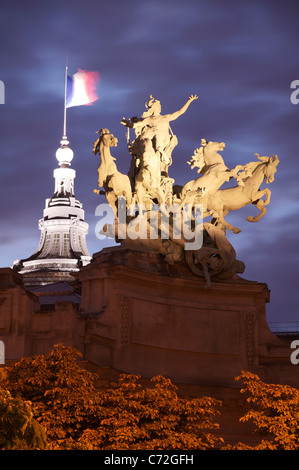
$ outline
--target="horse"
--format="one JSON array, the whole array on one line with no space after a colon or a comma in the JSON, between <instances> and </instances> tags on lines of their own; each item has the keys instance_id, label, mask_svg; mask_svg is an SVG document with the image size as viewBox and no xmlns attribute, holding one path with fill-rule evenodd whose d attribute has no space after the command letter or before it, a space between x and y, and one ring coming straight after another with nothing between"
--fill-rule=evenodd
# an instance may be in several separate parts
<instances>
[{"instance_id":1,"label":"horse","mask_svg":"<svg viewBox=\"0 0 299 470\"><path fill-rule=\"evenodd\" d=\"M182 204L193 204L196 199L200 199L202 195L216 192L224 182L228 182L231 178L235 178L238 184L243 184L238 172L245 169L242 165L237 165L232 171L226 166L222 157L219 152L225 148L225 142L214 142L203 139L201 141L202 147L196 149L188 164L191 165L191 170L195 167L199 167L198 172L204 174L200 177L190 181L184 185L181 191L180 198Z\"/></svg>"},{"instance_id":2,"label":"horse","mask_svg":"<svg viewBox=\"0 0 299 470\"><path fill-rule=\"evenodd\" d=\"M136 202L150 208L153 204L153 200L157 200L158 204L163 204L165 201L165 196L161 184L160 155L153 147L152 140L155 136L153 128L147 128L143 130L139 140L139 150L136 161L138 161L138 167L136 171L134 182L135 190L135 196Z\"/></svg>"},{"instance_id":3,"label":"horse","mask_svg":"<svg viewBox=\"0 0 299 470\"><path fill-rule=\"evenodd\" d=\"M250 204L254 204L260 211L256 217L250 216L245 219L250 222L257 222L264 216L267 210L266 207L270 202L271 192L269 188L259 189L265 179L267 184L274 182L274 174L276 173L279 162L277 155L267 156L262 157L257 154L255 154L260 161L249 164L252 174L244 179L244 186L237 186L216 191L216 193L208 194L206 199L203 203L206 207L206 211L203 216L214 214L216 223L221 224L234 233L239 233L241 230L228 223L224 217L231 211L240 209ZM261 199L266 195L265 200Z\"/></svg>"},{"instance_id":4,"label":"horse","mask_svg":"<svg viewBox=\"0 0 299 470\"><path fill-rule=\"evenodd\" d=\"M115 161L116 159L110 154L110 147L116 147L118 143L118 139L111 134L108 129L102 129L96 133L100 134L99 138L94 143L93 152L95 155L99 153L101 160L101 162L98 168L98 187L104 187L104 193L109 204L113 209L115 217L117 216L117 201L119 197L125 197L127 207L131 204L132 198L132 192L130 180L128 176L119 172ZM98 194L104 194L100 190L96 189L93 191Z\"/></svg>"}]
</instances>

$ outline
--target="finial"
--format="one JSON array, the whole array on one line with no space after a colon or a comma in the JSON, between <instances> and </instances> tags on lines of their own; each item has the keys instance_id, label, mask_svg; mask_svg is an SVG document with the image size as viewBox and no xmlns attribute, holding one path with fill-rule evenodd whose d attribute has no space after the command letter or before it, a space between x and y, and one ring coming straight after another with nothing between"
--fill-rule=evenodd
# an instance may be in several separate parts
<instances>
[{"instance_id":1,"label":"finial","mask_svg":"<svg viewBox=\"0 0 299 470\"><path fill-rule=\"evenodd\" d=\"M74 154L71 148L68 146L69 142L65 134L60 142L61 146L56 152L56 157L58 161L60 166L70 166L70 164L73 158Z\"/></svg>"}]
</instances>

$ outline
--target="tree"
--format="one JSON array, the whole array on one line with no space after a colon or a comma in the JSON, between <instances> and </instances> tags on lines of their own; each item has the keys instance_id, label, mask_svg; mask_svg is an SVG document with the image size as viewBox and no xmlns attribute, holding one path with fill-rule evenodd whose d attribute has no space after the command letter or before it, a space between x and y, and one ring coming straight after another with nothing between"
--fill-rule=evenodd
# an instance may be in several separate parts
<instances>
[{"instance_id":1,"label":"tree","mask_svg":"<svg viewBox=\"0 0 299 470\"><path fill-rule=\"evenodd\" d=\"M104 449L140 449L211 449L218 443L222 442L221 438L216 437L209 431L220 427L213 419L219 413L218 409L220 402L211 398L206 397L189 400L180 398L177 393L177 387L173 385L171 381L160 375L151 379L153 386L149 387L143 387L138 382L141 376L122 374L118 381L100 393L99 426L93 430L87 429L77 443L81 448Z\"/></svg>"},{"instance_id":2,"label":"tree","mask_svg":"<svg viewBox=\"0 0 299 470\"><path fill-rule=\"evenodd\" d=\"M11 393L31 402L35 418L46 428L49 448L56 449L210 449L223 440L214 436L211 432L219 427L213 420L219 413L220 402L211 398L206 397L189 400L179 397L176 388L169 379L159 376L153 378L149 387L141 386L140 376L122 374L117 382L98 390L94 384L98 376L82 369L77 360L80 355L75 349L58 345L47 355L41 355L22 359L7 370L8 386Z\"/></svg>"},{"instance_id":3,"label":"tree","mask_svg":"<svg viewBox=\"0 0 299 470\"><path fill-rule=\"evenodd\" d=\"M256 427L256 432L268 437L264 439L255 447L250 447L240 443L234 446L227 446L226 449L285 450L299 450L299 390L286 385L264 383L257 375L243 370L241 374L236 380L242 380L244 384L244 388L240 392L247 395L247 401L250 406L250 408L240 420L241 422L252 421Z\"/></svg>"},{"instance_id":4,"label":"tree","mask_svg":"<svg viewBox=\"0 0 299 470\"><path fill-rule=\"evenodd\" d=\"M96 413L98 394L94 386L95 375L81 368L77 360L81 355L77 350L57 344L48 355L38 355L27 358L23 358L7 370L8 386L12 394L21 396L24 400L30 400L37 420L47 429L47 436L49 442L58 444L68 437L78 438L86 427L93 425Z\"/></svg>"},{"instance_id":5,"label":"tree","mask_svg":"<svg viewBox=\"0 0 299 470\"><path fill-rule=\"evenodd\" d=\"M5 389L2 385L5 377L3 371L0 371L0 450L12 450L45 449L47 445L46 440L46 434L44 428L34 419L30 401L24 401L20 398L16 398L12 397L9 391Z\"/></svg>"},{"instance_id":6,"label":"tree","mask_svg":"<svg viewBox=\"0 0 299 470\"><path fill-rule=\"evenodd\" d=\"M118 381L100 389L96 387L97 374L91 373L81 368L79 363L80 353L73 348L58 345L48 354L22 359L12 366L5 369L5 378L0 368L0 449L31 449L35 448L62 449L139 449L159 450L180 449L188 450L197 449L211 449L222 445L221 449L248 449L299 450L299 390L286 385L266 384L255 374L243 371L236 380L242 380L244 385L240 392L247 396L248 409L240 421L252 421L261 437L261 441L255 448L239 442L236 446L223 446L223 439L217 437L214 432L220 427L215 420L220 414L221 401L206 397L187 399L179 396L177 387L168 379L160 375L152 378L148 386L143 385L140 375L121 374Z\"/></svg>"}]
</instances>

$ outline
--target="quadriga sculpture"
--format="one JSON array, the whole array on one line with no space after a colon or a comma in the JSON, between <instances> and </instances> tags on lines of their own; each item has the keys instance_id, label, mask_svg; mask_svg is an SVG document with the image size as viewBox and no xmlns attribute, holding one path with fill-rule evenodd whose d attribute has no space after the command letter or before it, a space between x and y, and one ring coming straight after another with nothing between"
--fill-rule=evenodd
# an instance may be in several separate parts
<instances>
[{"instance_id":1,"label":"quadriga sculpture","mask_svg":"<svg viewBox=\"0 0 299 470\"><path fill-rule=\"evenodd\" d=\"M174 179L169 176L168 171L173 161L172 152L179 141L170 128L170 122L185 114L191 102L198 99L197 95L191 95L183 107L175 113L162 115L160 102L151 96L146 105L147 109L140 118L123 119L120 123L127 127L127 144L131 159L131 165L127 175L120 173L110 151L110 147L117 147L118 140L106 129L99 131L100 136L94 144L93 152L100 155L101 161L98 171L98 186L104 190L93 190L98 194L105 194L108 201L114 212L115 220L110 232L123 248L162 255L168 265L179 264L187 265L192 272L205 280L207 288L213 279L233 278L238 273L242 273L245 268L244 263L236 258L236 252L226 237L226 229L237 233L241 230L227 222L225 218L229 211L234 211L252 203L260 211L258 215L247 217L248 222L256 222L264 216L270 200L271 192L269 188L260 189L264 181L267 185L273 182L279 160L276 155L260 157L257 153L257 161L236 165L232 170L227 166L221 154L225 147L224 142L215 142L201 139L201 147L197 148L188 163L192 169L196 168L200 176L182 186L174 185ZM118 221L118 208L124 207L123 202L118 206L119 197L126 198L127 214ZM199 204L202 209L202 222L197 224L196 212ZM236 186L221 189L221 185L235 179ZM134 129L136 138L130 144L129 129Z\"/></svg>"}]
</instances>

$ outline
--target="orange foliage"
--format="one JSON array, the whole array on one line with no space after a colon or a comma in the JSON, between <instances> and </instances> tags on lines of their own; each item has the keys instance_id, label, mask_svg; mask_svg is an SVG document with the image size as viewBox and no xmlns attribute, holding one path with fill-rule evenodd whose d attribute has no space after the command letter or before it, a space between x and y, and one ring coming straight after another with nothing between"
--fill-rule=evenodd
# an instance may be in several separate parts
<instances>
[{"instance_id":1,"label":"orange foliage","mask_svg":"<svg viewBox=\"0 0 299 470\"><path fill-rule=\"evenodd\" d=\"M22 400L21 398L16 397L12 397L10 392L3 387L4 382L6 377L4 372L0 369L0 450L13 450L46 449L46 436L44 428L34 419L30 402Z\"/></svg>"},{"instance_id":2,"label":"orange foliage","mask_svg":"<svg viewBox=\"0 0 299 470\"><path fill-rule=\"evenodd\" d=\"M73 348L58 345L47 355L39 355L22 359L7 369L8 387L12 394L21 396L23 399L31 401L35 417L47 431L48 441L59 443L70 436L77 438L86 427L94 422L93 414L96 410L97 392L93 384L94 380L94 375L78 366L77 359L82 355Z\"/></svg>"},{"instance_id":3,"label":"orange foliage","mask_svg":"<svg viewBox=\"0 0 299 470\"><path fill-rule=\"evenodd\" d=\"M213 448L216 442L222 441L208 431L218 428L218 424L213 422L213 418L218 414L217 407L220 403L216 400L206 397L190 400L182 399L177 395L176 388L169 379L159 376L152 378L153 387L143 388L138 381L140 377L132 375L121 375L119 381L100 393L100 399L101 409L99 415L99 426L93 431L87 429L79 440L79 444L87 448L100 449L200 449Z\"/></svg>"},{"instance_id":4,"label":"orange foliage","mask_svg":"<svg viewBox=\"0 0 299 470\"><path fill-rule=\"evenodd\" d=\"M140 376L122 375L117 382L101 390L97 390L94 385L95 375L80 368L77 359L80 354L74 349L58 345L47 355L41 355L23 359L7 370L8 376L7 386L12 393L32 402L33 411L36 419L46 428L49 448L54 449L209 449L222 440L214 436L210 431L219 427L212 419L220 412L216 408L221 404L216 400L206 397L188 400L179 397L171 381L161 376L152 379L153 387L143 388L139 382Z\"/></svg>"},{"instance_id":5,"label":"orange foliage","mask_svg":"<svg viewBox=\"0 0 299 470\"><path fill-rule=\"evenodd\" d=\"M26 428L25 421L29 430L46 430L48 449L88 449L92 450L113 449L185 450L222 448L223 449L244 449L299 450L299 390L285 385L266 384L260 380L258 376L249 372L244 372L235 380L243 380L244 386L241 391L246 397L249 409L239 421L252 421L258 433L262 434L261 441L255 448L239 443L234 446L224 445L223 439L216 437L213 432L220 427L214 419L220 415L219 408L222 402L208 397L203 397L189 400L178 395L176 386L168 379L160 375L152 379L149 387L142 386L140 376L123 374L117 381L101 389L94 387L97 376L81 368L77 361L81 354L73 348L57 345L49 354L24 358L6 370L6 379L2 379L0 392L0 407L3 411L0 423L0 447L6 446L1 441L1 425L11 419L10 434L11 438L7 440L8 446L20 448L20 445L38 447L33 438L29 444L25 442L21 433ZM14 408L14 415L8 416L11 404ZM39 440L41 447L45 445L43 438Z\"/></svg>"},{"instance_id":6,"label":"orange foliage","mask_svg":"<svg viewBox=\"0 0 299 470\"><path fill-rule=\"evenodd\" d=\"M250 408L240 420L241 422L252 421L256 427L256 432L268 437L254 447L250 447L240 443L235 446L228 446L227 449L280 450L299 450L299 390L286 385L264 383L257 375L243 370L241 374L236 380L242 380L244 384L244 388L240 392L247 395L247 401L250 406Z\"/></svg>"}]
</instances>

